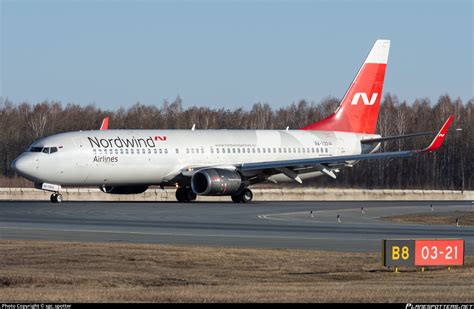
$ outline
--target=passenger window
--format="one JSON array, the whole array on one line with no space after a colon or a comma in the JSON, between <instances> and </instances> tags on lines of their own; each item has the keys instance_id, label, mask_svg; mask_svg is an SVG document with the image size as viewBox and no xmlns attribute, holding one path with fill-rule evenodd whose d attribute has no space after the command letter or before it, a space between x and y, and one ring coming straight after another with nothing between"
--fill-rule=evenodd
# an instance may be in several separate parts
<instances>
[{"instance_id":1,"label":"passenger window","mask_svg":"<svg viewBox=\"0 0 474 309\"><path fill-rule=\"evenodd\" d=\"M115 149L115 154L118 154L119 153L118 149Z\"/></svg>"},{"instance_id":2,"label":"passenger window","mask_svg":"<svg viewBox=\"0 0 474 309\"><path fill-rule=\"evenodd\" d=\"M326 147L325 152L328 153L328 148L327 149Z\"/></svg>"},{"instance_id":3,"label":"passenger window","mask_svg":"<svg viewBox=\"0 0 474 309\"><path fill-rule=\"evenodd\" d=\"M216 148L216 153L219 154L219 148Z\"/></svg>"},{"instance_id":4,"label":"passenger window","mask_svg":"<svg viewBox=\"0 0 474 309\"><path fill-rule=\"evenodd\" d=\"M125 154L129 154L129 149L125 149Z\"/></svg>"},{"instance_id":5,"label":"passenger window","mask_svg":"<svg viewBox=\"0 0 474 309\"><path fill-rule=\"evenodd\" d=\"M162 149L160 147L159 152L161 155L162 153Z\"/></svg>"},{"instance_id":6,"label":"passenger window","mask_svg":"<svg viewBox=\"0 0 474 309\"><path fill-rule=\"evenodd\" d=\"M186 153L189 154L189 148L186 148Z\"/></svg>"},{"instance_id":7,"label":"passenger window","mask_svg":"<svg viewBox=\"0 0 474 309\"><path fill-rule=\"evenodd\" d=\"M235 154L236 153L236 149L234 148L232 148L232 152Z\"/></svg>"},{"instance_id":8,"label":"passenger window","mask_svg":"<svg viewBox=\"0 0 474 309\"><path fill-rule=\"evenodd\" d=\"M134 154L134 149L130 149L130 153L133 154Z\"/></svg>"},{"instance_id":9,"label":"passenger window","mask_svg":"<svg viewBox=\"0 0 474 309\"><path fill-rule=\"evenodd\" d=\"M252 152L255 153L256 152L255 148L252 148Z\"/></svg>"},{"instance_id":10,"label":"passenger window","mask_svg":"<svg viewBox=\"0 0 474 309\"><path fill-rule=\"evenodd\" d=\"M164 153L167 154L168 154L168 150L166 149L164 149Z\"/></svg>"},{"instance_id":11,"label":"passenger window","mask_svg":"<svg viewBox=\"0 0 474 309\"><path fill-rule=\"evenodd\" d=\"M264 148L262 148L263 153L266 153L266 149Z\"/></svg>"},{"instance_id":12,"label":"passenger window","mask_svg":"<svg viewBox=\"0 0 474 309\"><path fill-rule=\"evenodd\" d=\"M222 148L222 152L224 155L225 151L225 148Z\"/></svg>"},{"instance_id":13,"label":"passenger window","mask_svg":"<svg viewBox=\"0 0 474 309\"><path fill-rule=\"evenodd\" d=\"M241 154L240 153L241 151L240 150L242 149L238 148L237 149L237 153Z\"/></svg>"},{"instance_id":14,"label":"passenger window","mask_svg":"<svg viewBox=\"0 0 474 309\"><path fill-rule=\"evenodd\" d=\"M175 150L177 155L178 153L179 155L179 149L177 148Z\"/></svg>"}]
</instances>

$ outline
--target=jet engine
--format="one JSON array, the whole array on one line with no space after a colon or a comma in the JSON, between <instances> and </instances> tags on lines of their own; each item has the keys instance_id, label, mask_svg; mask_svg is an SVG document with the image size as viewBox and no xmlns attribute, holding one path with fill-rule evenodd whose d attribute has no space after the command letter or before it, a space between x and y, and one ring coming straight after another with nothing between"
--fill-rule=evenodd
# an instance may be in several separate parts
<instances>
[{"instance_id":1,"label":"jet engine","mask_svg":"<svg viewBox=\"0 0 474 309\"><path fill-rule=\"evenodd\" d=\"M231 195L235 194L240 191L244 188L244 182L241 175L234 171L223 169L203 169L193 174L191 181L191 187L193 191L197 194L202 195Z\"/></svg>"},{"instance_id":2,"label":"jet engine","mask_svg":"<svg viewBox=\"0 0 474 309\"><path fill-rule=\"evenodd\" d=\"M100 188L102 192L112 194L137 194L145 192L148 188L148 186L106 186L104 185L100 187Z\"/></svg>"}]
</instances>

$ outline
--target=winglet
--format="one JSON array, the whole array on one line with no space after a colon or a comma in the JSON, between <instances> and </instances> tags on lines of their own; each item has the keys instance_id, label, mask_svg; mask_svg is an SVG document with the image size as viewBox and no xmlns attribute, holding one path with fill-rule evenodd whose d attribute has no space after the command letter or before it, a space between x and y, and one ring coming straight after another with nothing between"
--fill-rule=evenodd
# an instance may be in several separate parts
<instances>
[{"instance_id":1,"label":"winglet","mask_svg":"<svg viewBox=\"0 0 474 309\"><path fill-rule=\"evenodd\" d=\"M101 130L108 130L108 127L109 117L105 117L102 122L100 129Z\"/></svg>"},{"instance_id":2,"label":"winglet","mask_svg":"<svg viewBox=\"0 0 474 309\"><path fill-rule=\"evenodd\" d=\"M440 148L443 143L446 134L453 119L453 115L451 115L446 121L436 136L428 147L418 152L431 152L435 151Z\"/></svg>"}]
</instances>

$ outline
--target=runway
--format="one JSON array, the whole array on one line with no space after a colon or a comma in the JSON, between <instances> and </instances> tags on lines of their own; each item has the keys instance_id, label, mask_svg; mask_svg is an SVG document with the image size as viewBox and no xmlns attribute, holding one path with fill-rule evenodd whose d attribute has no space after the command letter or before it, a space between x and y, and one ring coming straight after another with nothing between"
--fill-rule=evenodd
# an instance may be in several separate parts
<instances>
[{"instance_id":1,"label":"runway","mask_svg":"<svg viewBox=\"0 0 474 309\"><path fill-rule=\"evenodd\" d=\"M0 201L0 239L30 239L105 242L126 242L243 247L325 250L356 252L380 252L381 240L388 238L464 238L466 246L466 254L474 256L474 227L467 227L401 224L378 220L380 217L412 213L441 212L473 209L471 201L436 201L312 202L257 202L246 204L198 202L186 204L166 202L66 202L59 205L46 202ZM336 219L339 214L340 222Z\"/></svg>"}]
</instances>

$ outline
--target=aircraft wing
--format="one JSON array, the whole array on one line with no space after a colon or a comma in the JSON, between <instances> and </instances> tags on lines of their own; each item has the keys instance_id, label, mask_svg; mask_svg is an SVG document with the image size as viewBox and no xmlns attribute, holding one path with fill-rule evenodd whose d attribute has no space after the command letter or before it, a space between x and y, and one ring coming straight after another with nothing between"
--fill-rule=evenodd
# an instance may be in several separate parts
<instances>
[{"instance_id":1,"label":"aircraft wing","mask_svg":"<svg viewBox=\"0 0 474 309\"><path fill-rule=\"evenodd\" d=\"M342 163L343 164L347 162L364 160L385 158L406 157L412 156L420 153L436 151L442 144L453 118L452 114L444 124L429 146L423 149L404 151L392 152L372 153L356 155L339 156L323 157L304 159L291 160L273 161L264 162L246 163L237 166L237 169L241 171L263 170L274 169L288 168L309 167L322 165Z\"/></svg>"}]
</instances>

